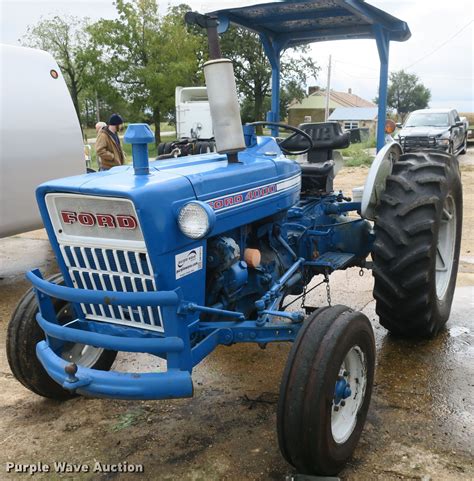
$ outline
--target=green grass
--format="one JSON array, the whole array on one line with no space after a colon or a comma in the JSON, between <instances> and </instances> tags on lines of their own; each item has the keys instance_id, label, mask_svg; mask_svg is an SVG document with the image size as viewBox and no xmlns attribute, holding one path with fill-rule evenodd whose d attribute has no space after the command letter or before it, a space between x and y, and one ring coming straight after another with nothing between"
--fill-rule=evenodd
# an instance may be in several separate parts
<instances>
[{"instance_id":1,"label":"green grass","mask_svg":"<svg viewBox=\"0 0 474 481\"><path fill-rule=\"evenodd\" d=\"M368 166L372 165L373 157L369 152L371 145L368 143L359 143L357 144L351 144L349 148L342 150L341 152L344 158L346 166L360 166L364 165Z\"/></svg>"},{"instance_id":2,"label":"green grass","mask_svg":"<svg viewBox=\"0 0 474 481\"><path fill-rule=\"evenodd\" d=\"M375 137L370 137L367 142L359 143L355 143L351 144L348 148L340 151L344 158L345 165L350 167L363 165L370 166L374 158L370 153L370 149L375 148L376 144Z\"/></svg>"}]
</instances>

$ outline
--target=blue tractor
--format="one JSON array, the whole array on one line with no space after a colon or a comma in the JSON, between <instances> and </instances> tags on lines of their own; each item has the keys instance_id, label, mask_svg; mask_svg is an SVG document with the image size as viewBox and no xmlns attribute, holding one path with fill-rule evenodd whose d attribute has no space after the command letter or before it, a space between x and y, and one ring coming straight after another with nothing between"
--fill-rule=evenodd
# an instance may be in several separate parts
<instances>
[{"instance_id":1,"label":"blue tractor","mask_svg":"<svg viewBox=\"0 0 474 481\"><path fill-rule=\"evenodd\" d=\"M379 151L369 173L362 198L353 200L332 188L335 169L333 149L347 147L349 138L336 123L304 124L296 128L278 123L279 61L281 51L298 43L339 38L376 38L382 62L379 120L384 118L389 40L406 40L410 34L405 23L359 0L278 2L222 11L213 15L187 14L186 21L207 28L211 58L204 67L218 152L149 162L147 147L154 137L146 124L130 125L124 137L133 149L133 165L49 182L37 188L37 201L62 273L45 281L37 269L26 274L33 286L19 304L8 327L7 352L12 372L29 390L48 398L65 399L80 395L128 399L164 399L193 396L192 369L219 345L293 341L281 384L277 416L278 439L283 456L302 473L334 474L340 471L353 452L363 429L372 391L375 362L374 334L366 315L341 305L314 306L304 303L309 290L327 281L332 272L352 267L373 269L376 307L382 325L398 336L433 337L449 318L458 264L463 198L456 157L430 151L404 155L397 143L384 144L383 122L379 122ZM242 127L231 61L221 58L217 34L233 22L259 32L274 71L272 109L265 124L271 127L273 136L255 136L255 123ZM166 361L166 370L150 373L111 372L117 351L150 353ZM278 130L286 127L293 134L279 139ZM293 161L288 154L306 154L306 160ZM302 309L285 309L299 299Z\"/></svg>"}]
</instances>

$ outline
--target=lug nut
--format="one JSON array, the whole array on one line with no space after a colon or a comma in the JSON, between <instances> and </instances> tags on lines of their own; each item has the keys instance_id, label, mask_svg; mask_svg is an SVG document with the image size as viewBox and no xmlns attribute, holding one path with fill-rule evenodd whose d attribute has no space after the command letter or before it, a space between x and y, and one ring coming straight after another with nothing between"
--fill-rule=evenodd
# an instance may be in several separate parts
<instances>
[{"instance_id":1,"label":"lug nut","mask_svg":"<svg viewBox=\"0 0 474 481\"><path fill-rule=\"evenodd\" d=\"M340 404L341 404L341 407L344 407L346 404L344 400L342 400Z\"/></svg>"},{"instance_id":2,"label":"lug nut","mask_svg":"<svg viewBox=\"0 0 474 481\"><path fill-rule=\"evenodd\" d=\"M339 411L339 406L334 406L334 411L337 411L335 412Z\"/></svg>"}]
</instances>

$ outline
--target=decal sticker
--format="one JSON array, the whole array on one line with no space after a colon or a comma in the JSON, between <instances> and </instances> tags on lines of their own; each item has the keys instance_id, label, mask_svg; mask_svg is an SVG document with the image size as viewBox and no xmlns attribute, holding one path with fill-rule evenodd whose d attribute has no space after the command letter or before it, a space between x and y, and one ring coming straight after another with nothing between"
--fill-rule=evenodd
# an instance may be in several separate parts
<instances>
[{"instance_id":1,"label":"decal sticker","mask_svg":"<svg viewBox=\"0 0 474 481\"><path fill-rule=\"evenodd\" d=\"M203 267L203 246L175 255L175 268L176 280L202 269Z\"/></svg>"},{"instance_id":2,"label":"decal sticker","mask_svg":"<svg viewBox=\"0 0 474 481\"><path fill-rule=\"evenodd\" d=\"M289 179L246 190L242 192L221 197L207 201L208 204L214 211L219 212L226 210L233 207L236 207L268 197L272 196L278 193L296 188L300 189L301 179L300 174Z\"/></svg>"}]
</instances>

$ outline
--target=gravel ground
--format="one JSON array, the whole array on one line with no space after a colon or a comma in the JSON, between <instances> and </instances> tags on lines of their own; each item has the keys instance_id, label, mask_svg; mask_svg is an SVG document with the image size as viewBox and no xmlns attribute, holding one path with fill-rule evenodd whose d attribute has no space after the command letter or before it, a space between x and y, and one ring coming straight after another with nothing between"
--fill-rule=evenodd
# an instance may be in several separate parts
<instances>
[{"instance_id":1,"label":"gravel ground","mask_svg":"<svg viewBox=\"0 0 474 481\"><path fill-rule=\"evenodd\" d=\"M44 231L38 231L0 240L0 407L0 480L31 479L27 474L6 474L6 462L25 463L67 462L94 466L94 462L143 464L144 474L104 473L48 474L36 475L33 479L116 480L282 480L293 471L279 453L275 429L275 412L281 374L289 348L287 344L275 344L262 351L256 345L240 345L229 348L220 347L197 367L194 374L195 395L193 399L135 402L78 398L62 403L42 399L23 388L12 376L5 357L4 345L7 323L18 300L27 287L23 272L33 267L39 267L47 274L53 274L57 268ZM376 335L378 363L373 397L366 426L352 462L340 475L343 480L466 480L474 478L472 456L473 408L473 375L474 221L472 208L474 192L474 148L461 160L464 189L464 227L460 270L452 313L446 328L434 341L397 341L378 324L372 297L372 278L369 272L361 278L357 269L336 273L331 280L333 301L361 310L371 319ZM116 368L153 370L158 364L153 357L120 354L116 362ZM350 191L350 187L363 184L367 171L364 167L341 170L335 185ZM315 290L308 301L316 305L325 303L324 291Z\"/></svg>"}]
</instances>

